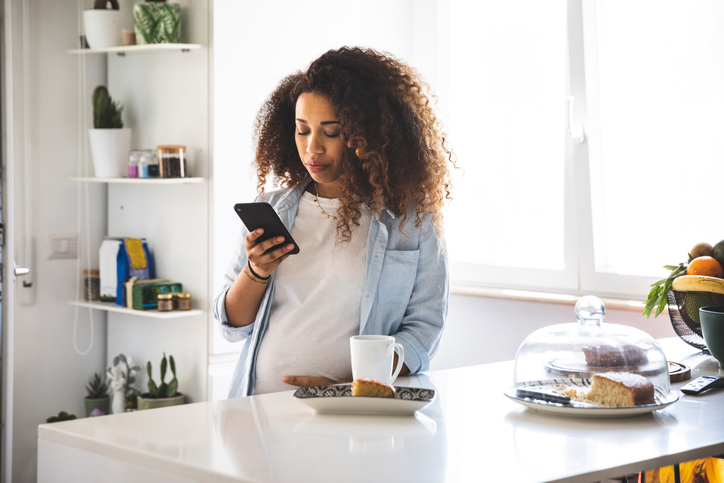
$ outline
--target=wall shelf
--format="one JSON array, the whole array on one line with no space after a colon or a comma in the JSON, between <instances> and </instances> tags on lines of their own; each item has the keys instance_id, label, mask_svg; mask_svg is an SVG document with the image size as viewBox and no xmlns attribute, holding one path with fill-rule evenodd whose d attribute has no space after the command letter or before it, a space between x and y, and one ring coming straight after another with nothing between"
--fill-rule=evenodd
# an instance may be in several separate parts
<instances>
[{"instance_id":1,"label":"wall shelf","mask_svg":"<svg viewBox=\"0 0 724 483\"><path fill-rule=\"evenodd\" d=\"M156 51L169 50L178 50L185 52L192 50L197 50L203 47L199 44L177 43L160 43L158 44L150 44L138 45L120 46L97 49L73 49L66 51L71 54L82 54L80 55L91 54L114 53L122 56L127 53Z\"/></svg>"},{"instance_id":2,"label":"wall shelf","mask_svg":"<svg viewBox=\"0 0 724 483\"><path fill-rule=\"evenodd\" d=\"M201 310L195 309L184 311L159 312L158 310L138 310L120 306L113 302L97 302L75 301L68 301L69 305L110 312L121 313L136 316L163 319L167 319L180 318L198 315L204 312Z\"/></svg>"},{"instance_id":3,"label":"wall shelf","mask_svg":"<svg viewBox=\"0 0 724 483\"><path fill-rule=\"evenodd\" d=\"M76 181L80 181L102 183L112 183L135 184L191 184L203 182L205 178L199 177L171 178L129 178L125 177L119 178L77 177L72 177L69 179Z\"/></svg>"}]
</instances>

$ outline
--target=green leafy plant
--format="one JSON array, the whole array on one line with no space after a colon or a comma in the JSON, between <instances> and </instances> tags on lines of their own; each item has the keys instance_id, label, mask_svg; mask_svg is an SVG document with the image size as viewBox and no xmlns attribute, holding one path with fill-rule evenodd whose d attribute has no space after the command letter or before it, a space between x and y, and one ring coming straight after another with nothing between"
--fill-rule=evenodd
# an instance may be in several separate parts
<instances>
[{"instance_id":1,"label":"green leafy plant","mask_svg":"<svg viewBox=\"0 0 724 483\"><path fill-rule=\"evenodd\" d=\"M147 373L149 378L148 385L148 393L150 398L165 398L177 396L178 382L176 375L175 362L173 356L169 356L168 362L164 351L160 366L160 380L161 384L157 386L152 377L152 365L149 360L147 364ZM165 382L165 377L168 363L170 366L173 377L167 385Z\"/></svg>"},{"instance_id":2,"label":"green leafy plant","mask_svg":"<svg viewBox=\"0 0 724 483\"><path fill-rule=\"evenodd\" d=\"M169 43L174 43L179 42L180 38L181 18L181 10L179 4L171 3L167 3L163 1L149 1L134 4L134 23L138 44Z\"/></svg>"},{"instance_id":3,"label":"green leafy plant","mask_svg":"<svg viewBox=\"0 0 724 483\"><path fill-rule=\"evenodd\" d=\"M85 387L87 391L87 399L99 399L103 398L108 397L110 388L107 379L103 379L100 373L94 373L94 375L90 378L88 383Z\"/></svg>"},{"instance_id":4,"label":"green leafy plant","mask_svg":"<svg viewBox=\"0 0 724 483\"><path fill-rule=\"evenodd\" d=\"M47 424L48 423L52 423L62 421L73 420L77 418L75 414L70 414L64 411L60 411L57 416L52 416L46 419Z\"/></svg>"},{"instance_id":5,"label":"green leafy plant","mask_svg":"<svg viewBox=\"0 0 724 483\"><path fill-rule=\"evenodd\" d=\"M123 108L119 103L113 100L105 86L100 85L95 88L92 98L93 106L93 123L95 129L102 129L123 128L122 114Z\"/></svg>"},{"instance_id":6,"label":"green leafy plant","mask_svg":"<svg viewBox=\"0 0 724 483\"><path fill-rule=\"evenodd\" d=\"M652 284L648 294L643 313L648 319L654 309L655 309L654 319L663 311L667 304L667 293L672 290L673 281L678 277L686 274L689 262L693 259L690 254L687 263L681 263L677 265L667 265L663 267L670 271L669 277L659 280Z\"/></svg>"}]
</instances>

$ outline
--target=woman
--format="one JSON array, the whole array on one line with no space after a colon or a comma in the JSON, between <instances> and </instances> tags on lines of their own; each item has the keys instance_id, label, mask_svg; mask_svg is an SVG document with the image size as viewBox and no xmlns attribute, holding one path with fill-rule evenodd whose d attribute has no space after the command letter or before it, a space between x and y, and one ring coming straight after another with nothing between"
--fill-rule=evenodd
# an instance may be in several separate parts
<instances>
[{"instance_id":1,"label":"woman","mask_svg":"<svg viewBox=\"0 0 724 483\"><path fill-rule=\"evenodd\" d=\"M311 64L306 72L291 75L282 81L259 112L255 127L256 163L260 201L271 203L302 250L290 257L291 244L273 249L284 239L256 242L262 233L243 230L221 293L216 297L214 311L228 341L244 341L229 395L235 397L351 380L349 336L360 334L392 334L405 350L403 373L425 371L439 344L447 311L448 289L447 259L442 238L442 206L449 193L449 167L452 156L426 91L428 87L415 70L389 55L366 49L344 48L327 52ZM269 177L283 189L266 193L263 188Z\"/></svg>"}]
</instances>

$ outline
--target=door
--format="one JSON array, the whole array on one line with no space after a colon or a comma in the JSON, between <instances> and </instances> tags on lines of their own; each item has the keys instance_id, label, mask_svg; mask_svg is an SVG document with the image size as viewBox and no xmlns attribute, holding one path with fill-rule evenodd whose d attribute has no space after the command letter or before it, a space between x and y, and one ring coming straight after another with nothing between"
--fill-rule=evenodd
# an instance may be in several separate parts
<instances>
[{"instance_id":1,"label":"door","mask_svg":"<svg viewBox=\"0 0 724 483\"><path fill-rule=\"evenodd\" d=\"M26 274L27 270L17 267L13 258L14 251L13 232L13 167L16 156L14 149L16 134L13 128L13 47L13 34L10 19L11 2L0 2L0 150L2 163L0 165L0 393L1 427L0 450L0 482L11 482L12 460L13 402L13 322L14 288L16 281L16 274Z\"/></svg>"}]
</instances>

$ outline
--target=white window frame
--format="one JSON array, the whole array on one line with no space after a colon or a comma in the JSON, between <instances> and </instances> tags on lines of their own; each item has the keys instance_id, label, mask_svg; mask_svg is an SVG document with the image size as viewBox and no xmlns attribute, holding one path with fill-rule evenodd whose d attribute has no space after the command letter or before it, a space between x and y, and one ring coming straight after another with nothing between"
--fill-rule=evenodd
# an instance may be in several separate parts
<instances>
[{"instance_id":1,"label":"white window frame","mask_svg":"<svg viewBox=\"0 0 724 483\"><path fill-rule=\"evenodd\" d=\"M565 138L564 191L564 268L559 270L522 268L460 263L451 263L451 280L454 292L465 293L470 286L551 292L576 295L590 294L644 301L649 285L655 281L656 277L624 275L597 270L594 248L594 230L591 198L597 187L590 180L591 160L601 153L600 145L598 84L597 79L595 0L567 0L567 76L566 95L561 101L565 113L562 119L562 134ZM570 121L581 126L584 134L584 141L580 143L574 141L570 134L566 120L568 109L566 101L569 97L573 99L573 115Z\"/></svg>"}]
</instances>

